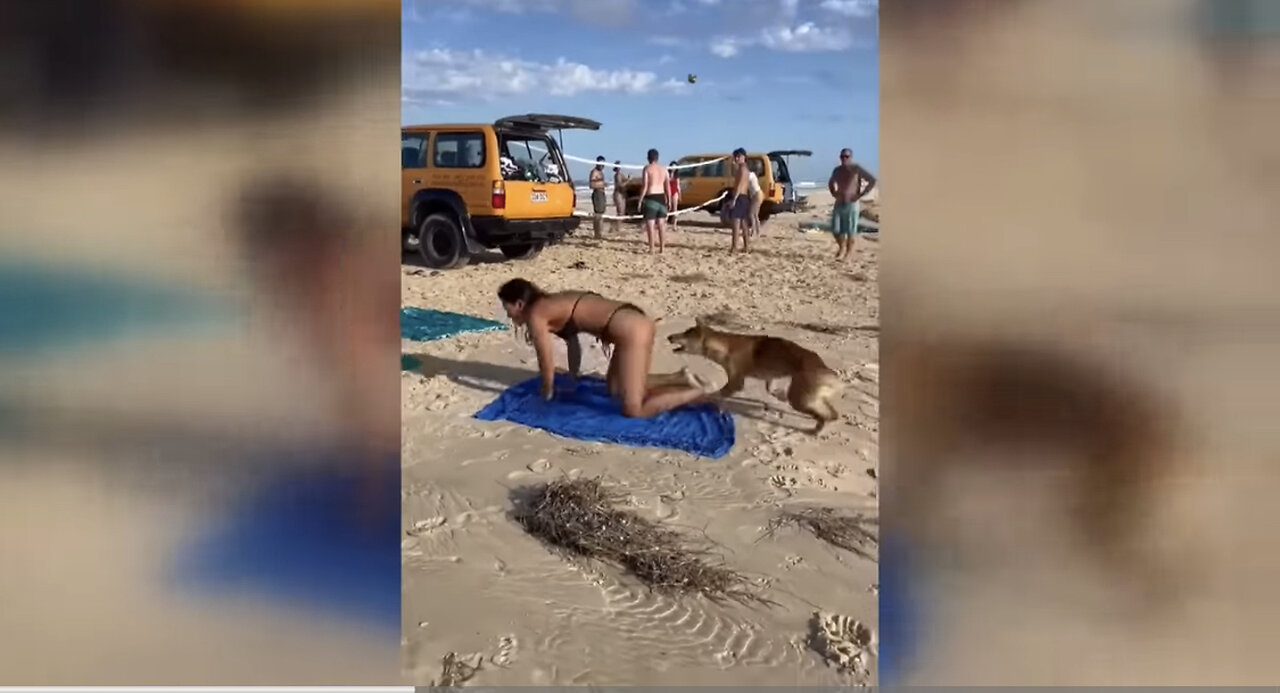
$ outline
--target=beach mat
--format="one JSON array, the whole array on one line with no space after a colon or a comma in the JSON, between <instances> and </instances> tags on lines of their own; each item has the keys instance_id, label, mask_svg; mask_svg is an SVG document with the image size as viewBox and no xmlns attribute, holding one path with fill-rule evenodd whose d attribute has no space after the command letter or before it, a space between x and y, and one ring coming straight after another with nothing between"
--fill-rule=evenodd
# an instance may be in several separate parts
<instances>
[{"instance_id":1,"label":"beach mat","mask_svg":"<svg viewBox=\"0 0 1280 693\"><path fill-rule=\"evenodd\" d=\"M180 326L200 325L226 317L226 309L184 287L168 286L129 276L117 276L81 268L44 266L28 262L0 261L0 355L24 355L53 348L77 346Z\"/></svg>"},{"instance_id":2,"label":"beach mat","mask_svg":"<svg viewBox=\"0 0 1280 693\"><path fill-rule=\"evenodd\" d=\"M507 329L506 325L498 322L463 314L412 307L403 307L400 316L402 338L415 341L430 341L444 339L468 332L481 332Z\"/></svg>"},{"instance_id":3,"label":"beach mat","mask_svg":"<svg viewBox=\"0 0 1280 693\"><path fill-rule=\"evenodd\" d=\"M709 405L690 406L667 412L650 419L627 418L621 414L620 405L608 395L604 379L580 378L575 382L565 375L557 375L556 396L552 402L545 402L540 395L541 380L536 377L511 387L474 416L478 419L488 421L505 420L541 429L564 437L639 447L651 447L681 450L703 457L721 458L732 449L736 437L732 416Z\"/></svg>"},{"instance_id":4,"label":"beach mat","mask_svg":"<svg viewBox=\"0 0 1280 693\"><path fill-rule=\"evenodd\" d=\"M363 498L365 463L358 459L347 460L342 468L331 465L279 474L254 489L220 521L215 521L211 530L180 552L174 575L180 589L211 595L234 593L268 597L274 602L292 603L297 608L344 617L389 631L400 632L400 475L398 458L386 460L385 483L378 487L375 498ZM390 510L365 517L359 515L362 503Z\"/></svg>"}]
</instances>

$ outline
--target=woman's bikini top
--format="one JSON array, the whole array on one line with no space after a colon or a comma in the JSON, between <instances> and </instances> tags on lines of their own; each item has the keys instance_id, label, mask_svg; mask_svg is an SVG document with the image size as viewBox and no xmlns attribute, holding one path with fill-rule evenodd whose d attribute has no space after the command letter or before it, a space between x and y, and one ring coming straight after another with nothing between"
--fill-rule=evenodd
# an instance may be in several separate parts
<instances>
[{"instance_id":1,"label":"woman's bikini top","mask_svg":"<svg viewBox=\"0 0 1280 693\"><path fill-rule=\"evenodd\" d=\"M574 321L574 316L577 306L583 298L589 295L600 296L594 292L587 291L580 294L573 304L568 318L560 329L554 332L557 336L567 340L574 337L582 331Z\"/></svg>"},{"instance_id":2,"label":"woman's bikini top","mask_svg":"<svg viewBox=\"0 0 1280 693\"><path fill-rule=\"evenodd\" d=\"M574 321L574 316L577 307L581 300L588 295L603 298L600 294L590 291L584 291L576 299L571 309L569 317L561 328L553 333L566 341L574 338L583 331ZM625 309L633 310L643 316L643 310L631 303L623 303L613 308L597 338L604 342L602 335L607 334L613 319L617 313Z\"/></svg>"}]
</instances>

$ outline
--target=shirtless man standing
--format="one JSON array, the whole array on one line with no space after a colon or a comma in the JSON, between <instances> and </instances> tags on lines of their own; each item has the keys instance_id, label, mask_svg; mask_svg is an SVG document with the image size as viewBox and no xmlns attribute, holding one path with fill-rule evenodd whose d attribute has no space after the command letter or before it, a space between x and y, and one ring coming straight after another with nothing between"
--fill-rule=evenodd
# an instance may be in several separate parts
<instances>
[{"instance_id":1,"label":"shirtless man standing","mask_svg":"<svg viewBox=\"0 0 1280 693\"><path fill-rule=\"evenodd\" d=\"M667 169L659 163L659 151L651 148L647 154L647 162L642 175L642 194L641 207L650 253L654 253L654 231L656 227L658 239L658 252L662 253L665 247L664 235L666 220L671 204Z\"/></svg>"},{"instance_id":2,"label":"shirtless man standing","mask_svg":"<svg viewBox=\"0 0 1280 693\"><path fill-rule=\"evenodd\" d=\"M740 233L742 237L743 252L749 252L750 211L751 207L749 184L749 171L746 161L746 153L744 149L738 148L732 153L732 162L734 169L734 185L728 199L721 204L729 204L732 229L730 254L736 252Z\"/></svg>"},{"instance_id":3,"label":"shirtless man standing","mask_svg":"<svg viewBox=\"0 0 1280 693\"><path fill-rule=\"evenodd\" d=\"M862 167L852 161L852 151L847 148L840 151L840 165L834 168L828 183L828 188L834 199L834 204L831 221L832 232L837 242L837 253L834 259L847 261L851 258L858 226L858 219L860 212L860 200L876 186L876 178Z\"/></svg>"},{"instance_id":4,"label":"shirtless man standing","mask_svg":"<svg viewBox=\"0 0 1280 693\"><path fill-rule=\"evenodd\" d=\"M589 174L589 186L591 191L593 210L593 229L595 238L600 240L603 236L603 216L607 208L606 202L604 168L605 157L599 155L596 160L596 165Z\"/></svg>"}]
</instances>

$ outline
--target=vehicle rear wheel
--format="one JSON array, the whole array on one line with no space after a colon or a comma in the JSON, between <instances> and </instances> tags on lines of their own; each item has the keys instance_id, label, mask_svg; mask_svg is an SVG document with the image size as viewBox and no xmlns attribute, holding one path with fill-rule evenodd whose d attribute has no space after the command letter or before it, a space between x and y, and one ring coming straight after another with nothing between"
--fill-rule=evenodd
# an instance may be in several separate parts
<instances>
[{"instance_id":1,"label":"vehicle rear wheel","mask_svg":"<svg viewBox=\"0 0 1280 693\"><path fill-rule=\"evenodd\" d=\"M470 258L461 227L451 214L435 213L426 217L419 228L418 239L418 250L424 264L431 269L451 269L465 266Z\"/></svg>"},{"instance_id":2,"label":"vehicle rear wheel","mask_svg":"<svg viewBox=\"0 0 1280 693\"><path fill-rule=\"evenodd\" d=\"M772 214L770 210L762 209L759 214L759 222L763 223L768 221Z\"/></svg>"},{"instance_id":3,"label":"vehicle rear wheel","mask_svg":"<svg viewBox=\"0 0 1280 693\"><path fill-rule=\"evenodd\" d=\"M527 260L536 257L544 249L544 244L540 243L524 243L526 244L506 245L499 247L500 252L507 258L513 260Z\"/></svg>"}]
</instances>

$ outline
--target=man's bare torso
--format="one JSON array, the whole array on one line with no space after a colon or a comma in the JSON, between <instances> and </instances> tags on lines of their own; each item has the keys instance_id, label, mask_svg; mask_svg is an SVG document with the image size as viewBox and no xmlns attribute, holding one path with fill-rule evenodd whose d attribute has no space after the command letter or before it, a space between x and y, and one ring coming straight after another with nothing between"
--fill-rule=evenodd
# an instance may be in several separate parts
<instances>
[{"instance_id":1,"label":"man's bare torso","mask_svg":"<svg viewBox=\"0 0 1280 693\"><path fill-rule=\"evenodd\" d=\"M837 203L848 203L857 200L864 181L860 169L855 165L838 166L831 172L835 187L835 192L834 196Z\"/></svg>"},{"instance_id":2,"label":"man's bare torso","mask_svg":"<svg viewBox=\"0 0 1280 693\"><path fill-rule=\"evenodd\" d=\"M734 192L735 196L745 196L749 194L748 166L745 161L735 172L735 179Z\"/></svg>"},{"instance_id":3,"label":"man's bare torso","mask_svg":"<svg viewBox=\"0 0 1280 693\"><path fill-rule=\"evenodd\" d=\"M665 195L668 175L665 167L658 163L651 163L646 166L644 172L647 183L643 195Z\"/></svg>"}]
</instances>

